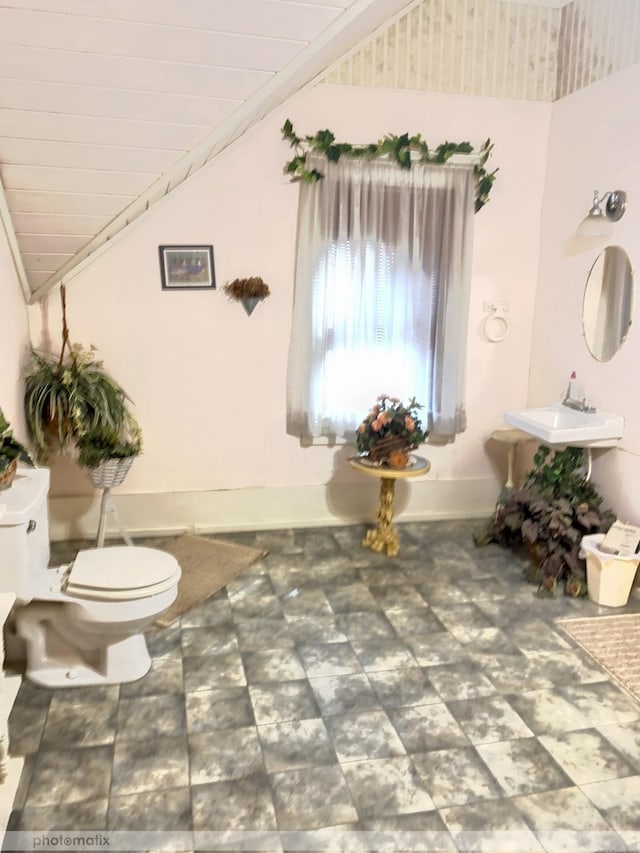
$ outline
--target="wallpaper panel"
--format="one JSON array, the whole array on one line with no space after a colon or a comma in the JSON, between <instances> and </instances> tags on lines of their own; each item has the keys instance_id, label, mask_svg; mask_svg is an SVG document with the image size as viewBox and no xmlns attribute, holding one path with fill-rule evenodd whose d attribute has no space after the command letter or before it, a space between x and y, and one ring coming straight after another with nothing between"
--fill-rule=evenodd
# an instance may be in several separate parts
<instances>
[{"instance_id":1,"label":"wallpaper panel","mask_svg":"<svg viewBox=\"0 0 640 853\"><path fill-rule=\"evenodd\" d=\"M335 67L324 80L329 83L547 101L554 100L640 60L640 0L576 0L561 8L551 8L533 3L517 3L504 0L424 0Z\"/></svg>"}]
</instances>

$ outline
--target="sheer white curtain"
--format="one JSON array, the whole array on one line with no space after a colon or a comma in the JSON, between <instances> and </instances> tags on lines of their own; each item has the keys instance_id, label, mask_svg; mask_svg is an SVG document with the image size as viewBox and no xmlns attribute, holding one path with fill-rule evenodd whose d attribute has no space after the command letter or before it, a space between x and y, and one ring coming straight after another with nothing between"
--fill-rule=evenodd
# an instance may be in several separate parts
<instances>
[{"instance_id":1,"label":"sheer white curtain","mask_svg":"<svg viewBox=\"0 0 640 853\"><path fill-rule=\"evenodd\" d=\"M294 307L288 367L287 400L287 431L303 438L340 436L355 430L378 395L384 393L407 399L413 395L424 407L422 421L432 435L450 439L465 428L464 389L474 198L473 165L414 165L409 171L384 161L342 160L338 163L317 162L316 167L326 176L317 183L300 185Z\"/></svg>"}]
</instances>

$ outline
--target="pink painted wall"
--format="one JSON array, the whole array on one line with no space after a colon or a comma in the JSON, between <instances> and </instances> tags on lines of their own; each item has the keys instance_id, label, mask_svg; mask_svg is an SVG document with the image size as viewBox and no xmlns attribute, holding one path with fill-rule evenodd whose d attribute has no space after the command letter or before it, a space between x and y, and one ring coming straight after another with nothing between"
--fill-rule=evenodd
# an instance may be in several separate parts
<instances>
[{"instance_id":1,"label":"pink painted wall","mask_svg":"<svg viewBox=\"0 0 640 853\"><path fill-rule=\"evenodd\" d=\"M584 288L592 263L607 244L624 246L634 267L636 291L638 286L640 215L640 171L637 160L640 137L640 123L636 106L640 75L639 64L573 94L553 105L544 205L544 214L531 360L529 403L536 406L559 399L566 387L570 372L574 369L587 397L596 407L625 416L625 434L617 449L595 453L594 480L601 488L609 505L625 520L640 524L640 397L636 391L640 348L636 314L627 340L620 351L607 363L598 363L589 354L582 333L581 317ZM606 238L579 239L574 231L589 209L594 188L604 191L624 188L628 194L628 208L624 218L613 226L613 234Z\"/></svg>"},{"instance_id":2,"label":"pink painted wall","mask_svg":"<svg viewBox=\"0 0 640 853\"><path fill-rule=\"evenodd\" d=\"M16 437L23 441L26 437L24 422L22 398L22 388L19 378L29 341L27 311L19 282L17 277L4 231L0 225L0 407L9 421Z\"/></svg>"},{"instance_id":3,"label":"pink painted wall","mask_svg":"<svg viewBox=\"0 0 640 853\"><path fill-rule=\"evenodd\" d=\"M551 104L469 97L321 86L295 97L242 138L144 218L139 225L69 283L67 291L68 317L73 340L97 345L107 367L132 396L144 432L145 452L126 480L126 492L165 492L322 484L343 474L344 463L335 448L303 448L285 433L285 383L293 292L297 189L281 173L290 151L278 131L287 116L301 134L329 126L342 139L364 143L390 132L419 131L431 142L467 139L478 147L489 135L495 141L494 167L501 169L490 202L476 218L468 366L468 430L452 446L428 448L433 479L502 478L503 448L485 447L490 432L502 423L503 409L525 404L538 255L538 238ZM157 245L213 243L218 287L215 292L161 292ZM240 306L229 302L220 289L227 280L259 274L269 283L273 295L248 318ZM481 335L484 299L509 302L510 333L502 344L488 343ZM56 494L79 494L88 489L83 477L68 465L54 481ZM58 294L50 299L48 329L59 338ZM33 309L34 325L40 322L40 309Z\"/></svg>"}]
</instances>

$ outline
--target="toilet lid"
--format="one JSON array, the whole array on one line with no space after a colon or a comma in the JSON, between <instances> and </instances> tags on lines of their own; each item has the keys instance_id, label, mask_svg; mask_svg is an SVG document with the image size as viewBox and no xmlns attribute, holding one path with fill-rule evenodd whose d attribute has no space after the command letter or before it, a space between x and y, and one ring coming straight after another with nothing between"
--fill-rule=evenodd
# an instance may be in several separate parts
<instances>
[{"instance_id":1,"label":"toilet lid","mask_svg":"<svg viewBox=\"0 0 640 853\"><path fill-rule=\"evenodd\" d=\"M78 553L70 569L65 591L69 594L83 595L89 597L108 597L137 598L156 593L168 588L179 580L180 568L174 557L160 550L136 546L115 546L111 547L83 550Z\"/></svg>"}]
</instances>

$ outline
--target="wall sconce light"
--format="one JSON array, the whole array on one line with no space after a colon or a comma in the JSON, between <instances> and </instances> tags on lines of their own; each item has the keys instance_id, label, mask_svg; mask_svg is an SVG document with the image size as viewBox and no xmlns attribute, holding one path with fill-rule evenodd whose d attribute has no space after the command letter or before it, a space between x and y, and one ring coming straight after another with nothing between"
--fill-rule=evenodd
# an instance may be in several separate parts
<instances>
[{"instance_id":1,"label":"wall sconce light","mask_svg":"<svg viewBox=\"0 0 640 853\"><path fill-rule=\"evenodd\" d=\"M619 190L607 192L600 196L599 191L595 190L592 206L588 214L578 227L577 234L581 237L597 237L609 235L612 230L611 223L619 221L625 213L626 207L626 192Z\"/></svg>"}]
</instances>

